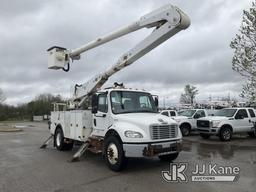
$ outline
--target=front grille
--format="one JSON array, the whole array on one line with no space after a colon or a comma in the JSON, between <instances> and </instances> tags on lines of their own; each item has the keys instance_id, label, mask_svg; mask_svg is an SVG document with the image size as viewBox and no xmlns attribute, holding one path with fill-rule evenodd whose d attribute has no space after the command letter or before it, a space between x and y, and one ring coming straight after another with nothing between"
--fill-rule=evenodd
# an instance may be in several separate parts
<instances>
[{"instance_id":1,"label":"front grille","mask_svg":"<svg viewBox=\"0 0 256 192\"><path fill-rule=\"evenodd\" d=\"M210 121L206 120L197 120L197 127L201 127L208 128L210 127Z\"/></svg>"},{"instance_id":2,"label":"front grille","mask_svg":"<svg viewBox=\"0 0 256 192\"><path fill-rule=\"evenodd\" d=\"M172 125L152 125L150 131L151 129L151 138L152 140L163 139L176 138L178 130L177 131L178 127L178 126L174 124Z\"/></svg>"}]
</instances>

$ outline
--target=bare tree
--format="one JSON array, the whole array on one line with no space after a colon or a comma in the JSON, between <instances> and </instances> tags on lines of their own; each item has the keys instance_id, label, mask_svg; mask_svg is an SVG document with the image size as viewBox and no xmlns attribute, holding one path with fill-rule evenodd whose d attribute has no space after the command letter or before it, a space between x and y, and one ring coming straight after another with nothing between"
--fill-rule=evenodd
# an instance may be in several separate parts
<instances>
[{"instance_id":1,"label":"bare tree","mask_svg":"<svg viewBox=\"0 0 256 192\"><path fill-rule=\"evenodd\" d=\"M180 103L186 104L190 104L193 105L194 103L195 98L198 93L198 91L195 86L189 85L190 84L186 85L184 89L184 93L182 93L180 99Z\"/></svg>"},{"instance_id":2,"label":"bare tree","mask_svg":"<svg viewBox=\"0 0 256 192\"><path fill-rule=\"evenodd\" d=\"M254 1L253 3L252 1L252 6L249 10L249 11L244 10L243 13L242 23L239 32L231 42L230 47L235 50L234 51L234 55L232 61L232 69L236 71L248 79L248 80L247 84L243 86L243 90L241 96L248 99L249 101L255 100L256 89L255 85L256 79L256 1Z\"/></svg>"},{"instance_id":3,"label":"bare tree","mask_svg":"<svg viewBox=\"0 0 256 192\"><path fill-rule=\"evenodd\" d=\"M256 99L256 79L254 78L250 78L252 79L249 79L246 85L243 85L242 93L239 95L243 98L247 99L249 102L250 103L255 103Z\"/></svg>"},{"instance_id":4,"label":"bare tree","mask_svg":"<svg viewBox=\"0 0 256 192\"><path fill-rule=\"evenodd\" d=\"M0 103L4 102L6 98L5 94L4 93L0 87Z\"/></svg>"}]
</instances>

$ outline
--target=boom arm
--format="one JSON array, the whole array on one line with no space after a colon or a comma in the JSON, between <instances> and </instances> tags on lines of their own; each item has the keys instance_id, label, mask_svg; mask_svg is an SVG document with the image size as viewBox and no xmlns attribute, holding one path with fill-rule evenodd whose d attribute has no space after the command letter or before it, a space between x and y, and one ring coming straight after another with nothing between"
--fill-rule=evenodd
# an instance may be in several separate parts
<instances>
[{"instance_id":1,"label":"boom arm","mask_svg":"<svg viewBox=\"0 0 256 192\"><path fill-rule=\"evenodd\" d=\"M133 32L142 28L150 28L155 27L152 33L133 48L124 54L120 57L116 64L115 64L106 71L98 75L97 75L87 82L79 86L77 85L75 86L75 90L73 98L74 101L79 101L79 105L89 96L102 86L108 79L112 75L122 69L131 64L168 39L180 31L186 29L190 25L190 21L187 15L178 8L171 5L167 5L150 13L143 16L137 21L129 25L109 34L99 38L79 48L70 51L64 48L58 47L53 47L47 50L50 55L48 63L48 68L53 69L63 69L67 71L69 69L69 64L70 60L80 59L80 54L86 51L118 38L127 34ZM68 69L63 68L68 64Z\"/></svg>"}]
</instances>

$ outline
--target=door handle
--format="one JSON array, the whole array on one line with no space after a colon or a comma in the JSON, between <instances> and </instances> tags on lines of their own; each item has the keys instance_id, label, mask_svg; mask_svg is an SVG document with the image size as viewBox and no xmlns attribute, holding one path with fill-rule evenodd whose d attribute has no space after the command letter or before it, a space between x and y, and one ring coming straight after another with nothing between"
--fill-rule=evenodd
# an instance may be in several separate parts
<instances>
[{"instance_id":1,"label":"door handle","mask_svg":"<svg viewBox=\"0 0 256 192\"><path fill-rule=\"evenodd\" d=\"M105 118L106 116L106 114L101 114L103 115L95 115L95 117L101 117Z\"/></svg>"},{"instance_id":2,"label":"door handle","mask_svg":"<svg viewBox=\"0 0 256 192\"><path fill-rule=\"evenodd\" d=\"M249 119L249 123L251 123L251 119Z\"/></svg>"}]
</instances>

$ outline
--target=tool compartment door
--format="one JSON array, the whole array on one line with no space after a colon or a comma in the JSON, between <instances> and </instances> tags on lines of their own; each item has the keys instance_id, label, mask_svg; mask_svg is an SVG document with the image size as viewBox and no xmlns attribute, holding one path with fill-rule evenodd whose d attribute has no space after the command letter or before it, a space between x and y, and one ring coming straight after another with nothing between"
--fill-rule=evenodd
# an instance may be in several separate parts
<instances>
[{"instance_id":1,"label":"tool compartment door","mask_svg":"<svg viewBox=\"0 0 256 192\"><path fill-rule=\"evenodd\" d=\"M92 116L91 111L87 110L84 110L80 111L76 111L76 130L75 135L76 133L75 139L81 141L86 141L90 135L92 131L92 125L91 120L92 122Z\"/></svg>"},{"instance_id":2,"label":"tool compartment door","mask_svg":"<svg viewBox=\"0 0 256 192\"><path fill-rule=\"evenodd\" d=\"M72 139L76 139L76 111L70 111L70 138Z\"/></svg>"}]
</instances>

